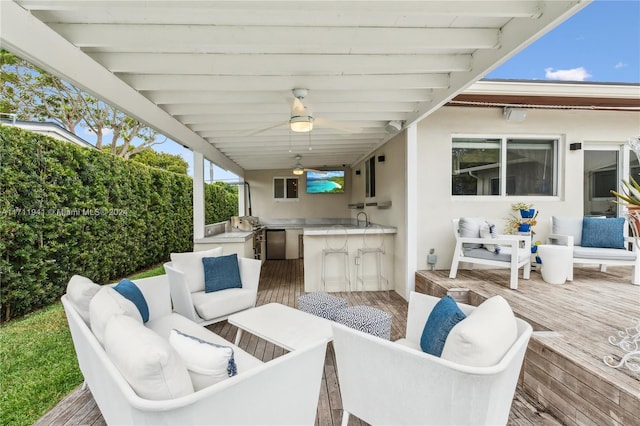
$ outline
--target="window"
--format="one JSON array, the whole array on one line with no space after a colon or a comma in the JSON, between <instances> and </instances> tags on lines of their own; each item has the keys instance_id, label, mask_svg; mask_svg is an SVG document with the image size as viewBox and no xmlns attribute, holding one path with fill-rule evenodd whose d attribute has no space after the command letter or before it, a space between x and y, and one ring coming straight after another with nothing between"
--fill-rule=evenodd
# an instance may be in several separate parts
<instances>
[{"instance_id":1,"label":"window","mask_svg":"<svg viewBox=\"0 0 640 426\"><path fill-rule=\"evenodd\" d=\"M557 175L558 139L545 138L475 137L454 137L452 141L452 195L485 196L489 195L522 196L557 196Z\"/></svg>"},{"instance_id":2,"label":"window","mask_svg":"<svg viewBox=\"0 0 640 426\"><path fill-rule=\"evenodd\" d=\"M375 155L365 161L365 197L375 197Z\"/></svg>"},{"instance_id":3,"label":"window","mask_svg":"<svg viewBox=\"0 0 640 426\"><path fill-rule=\"evenodd\" d=\"M279 200L298 200L298 178L274 178L274 199Z\"/></svg>"}]
</instances>

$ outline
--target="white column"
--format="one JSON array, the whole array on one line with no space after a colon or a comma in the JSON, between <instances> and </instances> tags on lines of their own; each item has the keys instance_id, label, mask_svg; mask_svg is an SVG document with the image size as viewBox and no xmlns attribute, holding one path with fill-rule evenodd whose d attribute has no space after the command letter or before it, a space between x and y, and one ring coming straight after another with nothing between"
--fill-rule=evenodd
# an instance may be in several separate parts
<instances>
[{"instance_id":1,"label":"white column","mask_svg":"<svg viewBox=\"0 0 640 426\"><path fill-rule=\"evenodd\" d=\"M193 224L194 240L204 238L205 224L204 174L204 157L201 152L193 151L193 165L194 169L193 184Z\"/></svg>"},{"instance_id":2,"label":"white column","mask_svg":"<svg viewBox=\"0 0 640 426\"><path fill-rule=\"evenodd\" d=\"M247 213L249 212L245 212L246 194L246 186L243 179L240 179L238 187L238 215L241 216L249 214Z\"/></svg>"},{"instance_id":3,"label":"white column","mask_svg":"<svg viewBox=\"0 0 640 426\"><path fill-rule=\"evenodd\" d=\"M406 226L405 271L406 283L405 288L407 299L410 292L415 289L415 274L417 270L417 261L418 245L417 241L418 227L418 211L417 207L418 185L417 171L418 167L418 145L417 140L418 136L417 125L415 122L406 129L406 183Z\"/></svg>"}]
</instances>

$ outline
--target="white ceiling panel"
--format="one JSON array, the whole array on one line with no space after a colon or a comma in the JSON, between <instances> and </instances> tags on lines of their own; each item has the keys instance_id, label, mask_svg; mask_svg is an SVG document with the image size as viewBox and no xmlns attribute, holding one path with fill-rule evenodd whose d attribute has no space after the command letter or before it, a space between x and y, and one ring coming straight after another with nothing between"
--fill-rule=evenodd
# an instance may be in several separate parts
<instances>
[{"instance_id":1,"label":"white ceiling panel","mask_svg":"<svg viewBox=\"0 0 640 426\"><path fill-rule=\"evenodd\" d=\"M295 153L302 154L304 166L351 164L363 158L391 136L383 130L388 120L399 120L406 126L425 117L528 44L588 4L590 0L506 1L266 1L126 1L13 0L0 2L0 34L3 47L81 87L191 149L198 150L215 163L240 175L250 169L287 169L295 163ZM294 88L309 89L302 101L315 120L312 134L293 134L288 131Z\"/></svg>"}]
</instances>

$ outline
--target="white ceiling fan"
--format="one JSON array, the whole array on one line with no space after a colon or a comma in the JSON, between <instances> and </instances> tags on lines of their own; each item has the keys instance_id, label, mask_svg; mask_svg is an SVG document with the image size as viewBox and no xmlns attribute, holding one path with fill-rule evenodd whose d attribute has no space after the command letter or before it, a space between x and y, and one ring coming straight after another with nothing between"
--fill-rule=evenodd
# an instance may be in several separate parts
<instances>
[{"instance_id":1,"label":"white ceiling fan","mask_svg":"<svg viewBox=\"0 0 640 426\"><path fill-rule=\"evenodd\" d=\"M301 164L302 156L298 154L298 155L295 156L296 163L294 166L293 171L292 171L294 175L302 175L304 172L309 171L322 174L326 172L315 169L310 168L306 168Z\"/></svg>"},{"instance_id":2,"label":"white ceiling fan","mask_svg":"<svg viewBox=\"0 0 640 426\"><path fill-rule=\"evenodd\" d=\"M322 117L318 118L314 117L310 107L304 104L303 99L308 95L309 90L305 88L292 88L293 99L291 105L291 111L289 120L281 122L277 124L251 132L248 136L252 136L266 131L272 129L287 125L291 131L303 133L312 131L314 126L336 130L345 133L358 133L363 130L358 127L350 126L347 124L336 122Z\"/></svg>"}]
</instances>

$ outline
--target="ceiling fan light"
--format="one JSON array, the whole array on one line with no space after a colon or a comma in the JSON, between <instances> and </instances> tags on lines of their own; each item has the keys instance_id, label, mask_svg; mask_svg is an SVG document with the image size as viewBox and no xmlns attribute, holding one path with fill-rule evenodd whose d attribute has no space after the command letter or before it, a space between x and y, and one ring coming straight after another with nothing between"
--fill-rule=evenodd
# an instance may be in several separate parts
<instances>
[{"instance_id":1,"label":"ceiling fan light","mask_svg":"<svg viewBox=\"0 0 640 426\"><path fill-rule=\"evenodd\" d=\"M305 171L301 168L297 167L293 169L293 174L296 175L302 175L304 172Z\"/></svg>"},{"instance_id":2,"label":"ceiling fan light","mask_svg":"<svg viewBox=\"0 0 640 426\"><path fill-rule=\"evenodd\" d=\"M295 116L290 118L290 129L295 132L310 132L313 128L313 117L309 116Z\"/></svg>"}]
</instances>

